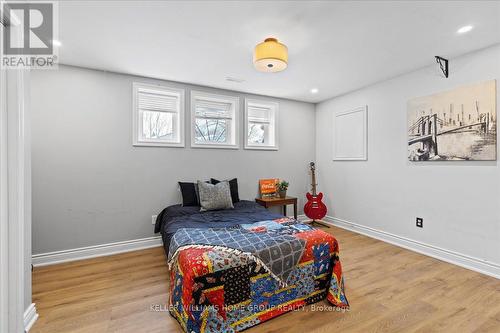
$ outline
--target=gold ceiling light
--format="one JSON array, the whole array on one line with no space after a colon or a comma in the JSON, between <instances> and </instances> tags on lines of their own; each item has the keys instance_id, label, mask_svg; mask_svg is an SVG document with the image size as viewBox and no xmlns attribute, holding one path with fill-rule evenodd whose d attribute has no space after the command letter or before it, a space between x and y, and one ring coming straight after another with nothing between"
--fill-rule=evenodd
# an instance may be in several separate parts
<instances>
[{"instance_id":1,"label":"gold ceiling light","mask_svg":"<svg viewBox=\"0 0 500 333\"><path fill-rule=\"evenodd\" d=\"M253 59L255 68L260 71L265 72L278 72L283 70L287 68L288 56L288 51L287 46L283 44L278 42L277 38L267 38L263 42L256 45L254 52L254 57Z\"/></svg>"}]
</instances>

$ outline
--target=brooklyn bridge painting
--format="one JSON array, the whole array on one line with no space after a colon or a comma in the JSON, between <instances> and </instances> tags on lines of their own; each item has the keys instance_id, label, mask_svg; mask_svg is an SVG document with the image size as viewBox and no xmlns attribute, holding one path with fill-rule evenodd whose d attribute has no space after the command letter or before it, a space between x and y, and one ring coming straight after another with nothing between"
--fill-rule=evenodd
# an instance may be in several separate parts
<instances>
[{"instance_id":1,"label":"brooklyn bridge painting","mask_svg":"<svg viewBox=\"0 0 500 333\"><path fill-rule=\"evenodd\" d=\"M408 156L410 161L474 160L496 160L496 125L497 121L496 108L496 81L492 80L477 84L460 87L450 91L413 99L408 102L407 120L408 124Z\"/></svg>"}]
</instances>

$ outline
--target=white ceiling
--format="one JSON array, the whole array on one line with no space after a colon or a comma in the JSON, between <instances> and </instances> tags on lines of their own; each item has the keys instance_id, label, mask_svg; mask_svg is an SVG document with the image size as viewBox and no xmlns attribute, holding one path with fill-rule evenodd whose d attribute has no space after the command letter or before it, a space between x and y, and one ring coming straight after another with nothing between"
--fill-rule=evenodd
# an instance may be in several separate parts
<instances>
[{"instance_id":1,"label":"white ceiling","mask_svg":"<svg viewBox=\"0 0 500 333\"><path fill-rule=\"evenodd\" d=\"M184 2L161 1L70 1L60 3L60 61L67 64L216 87L311 102L318 102L434 63L434 55L452 57L500 42L500 1L372 1L360 2L292 1L220 1ZM260 73L253 68L252 53L254 45L272 35L289 47L289 68L279 73ZM475 26L472 31L463 35L456 34L457 28L469 24ZM245 80L241 83L226 81L227 76ZM319 93L311 95L310 88L319 88Z\"/></svg>"}]
</instances>

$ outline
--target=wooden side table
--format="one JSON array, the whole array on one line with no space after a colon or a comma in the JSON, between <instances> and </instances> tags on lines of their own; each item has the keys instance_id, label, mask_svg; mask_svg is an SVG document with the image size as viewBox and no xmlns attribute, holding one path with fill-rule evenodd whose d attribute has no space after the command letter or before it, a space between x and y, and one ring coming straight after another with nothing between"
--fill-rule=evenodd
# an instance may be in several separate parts
<instances>
[{"instance_id":1,"label":"wooden side table","mask_svg":"<svg viewBox=\"0 0 500 333\"><path fill-rule=\"evenodd\" d=\"M293 197L286 196L285 198L276 197L266 198L257 198L255 199L256 203L257 203L266 208L274 206L283 206L283 213L286 217L287 215L287 205L289 205L293 204L294 208L294 218L297 219L297 198Z\"/></svg>"}]
</instances>

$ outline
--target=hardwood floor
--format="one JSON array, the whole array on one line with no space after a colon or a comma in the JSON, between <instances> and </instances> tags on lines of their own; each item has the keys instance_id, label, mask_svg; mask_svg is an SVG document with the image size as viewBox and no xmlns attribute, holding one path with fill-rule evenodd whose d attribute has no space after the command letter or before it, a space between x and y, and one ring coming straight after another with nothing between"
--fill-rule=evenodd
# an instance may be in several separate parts
<instances>
[{"instance_id":1,"label":"hardwood floor","mask_svg":"<svg viewBox=\"0 0 500 333\"><path fill-rule=\"evenodd\" d=\"M479 332L500 332L500 280L474 272L370 238L341 229L333 227L325 230L334 234L340 243L341 255L345 277L346 293L351 306L351 310L345 313L316 308L321 305L328 306L326 301L315 304L316 312L309 306L302 310L286 314L250 329L245 332ZM180 325L166 312L151 311L151 305L159 304L164 307L168 299L168 274L162 247L135 252L39 268L35 268L33 275L33 298L40 316L31 332L89 332L93 333L110 332L181 332Z\"/></svg>"}]
</instances>

